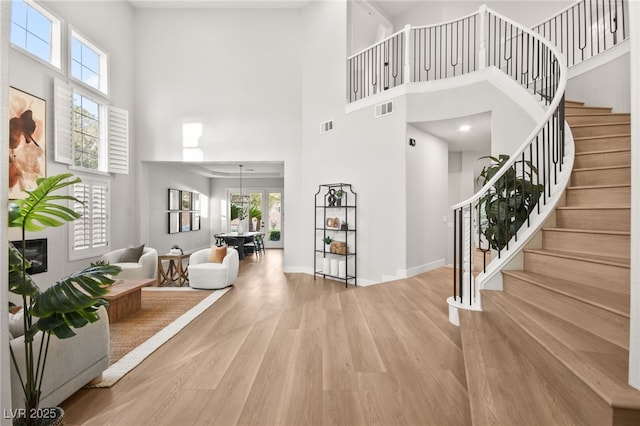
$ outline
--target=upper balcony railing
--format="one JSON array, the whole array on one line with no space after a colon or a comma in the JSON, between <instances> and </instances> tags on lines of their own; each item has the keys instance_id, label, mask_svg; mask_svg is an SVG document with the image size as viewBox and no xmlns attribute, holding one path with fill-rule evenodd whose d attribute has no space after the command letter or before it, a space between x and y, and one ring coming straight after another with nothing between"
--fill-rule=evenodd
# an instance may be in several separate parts
<instances>
[{"instance_id":1,"label":"upper balcony railing","mask_svg":"<svg viewBox=\"0 0 640 426\"><path fill-rule=\"evenodd\" d=\"M628 4L623 0L581 0L563 10L553 17L533 27L533 30L549 40L565 55L567 67L571 67L602 53L626 40L629 35L627 18L628 14Z\"/></svg>"},{"instance_id":2,"label":"upper balcony railing","mask_svg":"<svg viewBox=\"0 0 640 426\"><path fill-rule=\"evenodd\" d=\"M495 65L520 82L529 80L529 87L540 85L544 76L535 74L538 59L521 63L512 59L514 54L529 57L536 56L538 52L517 52L528 47L526 38L517 43L505 43L513 34L513 26L496 27L496 17L491 23L486 14L475 12L465 17L437 25L413 27L408 26L376 44L349 57L347 61L347 101L353 102L407 83L433 81L466 74L488 66ZM555 16L534 27L533 31L548 39L565 57L565 64L570 67L586 60L616 46L628 38L628 4L623 0L581 0L560 12ZM491 35L491 31L496 31L495 37Z\"/></svg>"}]
</instances>

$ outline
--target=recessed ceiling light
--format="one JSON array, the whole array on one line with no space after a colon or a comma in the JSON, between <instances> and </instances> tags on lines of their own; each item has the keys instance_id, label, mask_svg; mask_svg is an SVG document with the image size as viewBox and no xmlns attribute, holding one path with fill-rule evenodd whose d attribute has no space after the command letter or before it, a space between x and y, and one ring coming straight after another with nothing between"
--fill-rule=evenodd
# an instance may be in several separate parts
<instances>
[{"instance_id":1,"label":"recessed ceiling light","mask_svg":"<svg viewBox=\"0 0 640 426\"><path fill-rule=\"evenodd\" d=\"M462 125L459 127L459 131L464 132L470 131L471 127L470 125Z\"/></svg>"}]
</instances>

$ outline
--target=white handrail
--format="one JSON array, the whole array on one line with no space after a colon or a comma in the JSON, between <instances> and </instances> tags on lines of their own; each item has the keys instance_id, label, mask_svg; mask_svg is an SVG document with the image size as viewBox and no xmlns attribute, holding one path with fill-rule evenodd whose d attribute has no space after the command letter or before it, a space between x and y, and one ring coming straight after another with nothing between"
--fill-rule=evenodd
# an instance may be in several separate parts
<instances>
[{"instance_id":1,"label":"white handrail","mask_svg":"<svg viewBox=\"0 0 640 426\"><path fill-rule=\"evenodd\" d=\"M381 45L397 36L398 35L406 31L405 30L404 28L400 30L385 38L379 42L359 51L351 56L347 57L347 61L351 60L351 59L364 53L377 46Z\"/></svg>"},{"instance_id":2,"label":"white handrail","mask_svg":"<svg viewBox=\"0 0 640 426\"><path fill-rule=\"evenodd\" d=\"M568 68L564 60L559 60L563 57L556 47L543 37L510 19L488 8L487 11L516 27L538 39L550 49L558 60L558 64L560 68L560 81L554 97L545 114L544 119L539 122L523 143L503 166L504 171L508 170L517 160L518 158L544 128L553 115L562 100L564 92L566 88L568 77ZM468 199L453 206L453 210L465 207L477 201L487 193L501 177L503 173L498 173L484 185L481 190Z\"/></svg>"}]
</instances>

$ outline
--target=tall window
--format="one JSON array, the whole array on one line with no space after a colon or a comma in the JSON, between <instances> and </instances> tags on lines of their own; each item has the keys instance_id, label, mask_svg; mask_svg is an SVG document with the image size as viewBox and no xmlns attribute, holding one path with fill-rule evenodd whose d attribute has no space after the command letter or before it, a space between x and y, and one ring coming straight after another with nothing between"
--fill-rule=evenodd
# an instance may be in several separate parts
<instances>
[{"instance_id":1,"label":"tall window","mask_svg":"<svg viewBox=\"0 0 640 426\"><path fill-rule=\"evenodd\" d=\"M45 9L40 6L36 3L30 0L12 0L11 23L11 43L15 46L32 55L60 69L60 21Z\"/></svg>"},{"instance_id":2,"label":"tall window","mask_svg":"<svg viewBox=\"0 0 640 426\"><path fill-rule=\"evenodd\" d=\"M71 236L71 251L70 258L75 259L94 256L103 253L108 244L109 191L107 182L93 181L86 181L73 185L73 196L77 198L82 203L74 202L73 210L81 214L82 217L74 221L70 228Z\"/></svg>"},{"instance_id":3,"label":"tall window","mask_svg":"<svg viewBox=\"0 0 640 426\"><path fill-rule=\"evenodd\" d=\"M102 170L101 164L101 122L100 105L92 100L84 96L74 92L73 97L73 143L74 165L79 167L96 170Z\"/></svg>"},{"instance_id":4,"label":"tall window","mask_svg":"<svg viewBox=\"0 0 640 426\"><path fill-rule=\"evenodd\" d=\"M101 92L107 95L107 54L73 30L71 32L71 75L72 77Z\"/></svg>"}]
</instances>

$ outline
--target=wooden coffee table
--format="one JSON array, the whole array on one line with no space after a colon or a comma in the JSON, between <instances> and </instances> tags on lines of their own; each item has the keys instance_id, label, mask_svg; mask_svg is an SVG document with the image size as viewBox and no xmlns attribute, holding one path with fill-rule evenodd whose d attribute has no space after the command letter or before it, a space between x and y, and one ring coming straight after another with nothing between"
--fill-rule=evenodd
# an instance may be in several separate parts
<instances>
[{"instance_id":1,"label":"wooden coffee table","mask_svg":"<svg viewBox=\"0 0 640 426\"><path fill-rule=\"evenodd\" d=\"M130 280L126 279L120 281L116 284L112 285L108 294L102 297L110 302L107 308L109 319L109 323L114 323L141 309L141 290L143 287L150 286L156 283L156 279Z\"/></svg>"}]
</instances>

